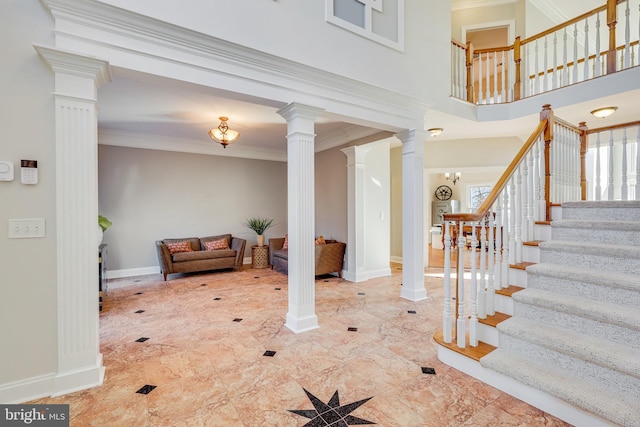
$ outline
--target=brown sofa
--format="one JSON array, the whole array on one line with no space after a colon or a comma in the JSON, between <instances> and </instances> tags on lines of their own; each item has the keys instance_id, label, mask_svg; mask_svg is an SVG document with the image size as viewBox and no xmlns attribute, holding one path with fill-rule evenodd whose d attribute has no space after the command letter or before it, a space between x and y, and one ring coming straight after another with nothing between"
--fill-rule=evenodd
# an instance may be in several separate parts
<instances>
[{"instance_id":1,"label":"brown sofa","mask_svg":"<svg viewBox=\"0 0 640 427\"><path fill-rule=\"evenodd\" d=\"M230 234L213 236L198 238L173 238L156 241L157 254L161 271L166 282L168 274L193 272L232 268L239 269L242 267L246 243L245 239L234 237ZM166 244L171 243L183 242L184 241L189 241L192 251L171 254ZM203 242L223 239L227 240L229 249L206 250Z\"/></svg>"},{"instance_id":2,"label":"brown sofa","mask_svg":"<svg viewBox=\"0 0 640 427\"><path fill-rule=\"evenodd\" d=\"M326 240L326 244L315 245L315 275L321 275L335 273L341 278L346 244L332 240ZM271 238L269 241L269 256L272 267L287 273L288 271L288 249L282 249L285 238Z\"/></svg>"}]
</instances>

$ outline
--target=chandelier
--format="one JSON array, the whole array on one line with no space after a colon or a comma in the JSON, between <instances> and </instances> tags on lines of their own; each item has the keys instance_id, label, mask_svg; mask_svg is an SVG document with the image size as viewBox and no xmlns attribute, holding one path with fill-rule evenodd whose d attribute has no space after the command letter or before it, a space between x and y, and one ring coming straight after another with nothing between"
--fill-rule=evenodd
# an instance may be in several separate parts
<instances>
[{"instance_id":1,"label":"chandelier","mask_svg":"<svg viewBox=\"0 0 640 427\"><path fill-rule=\"evenodd\" d=\"M222 121L217 128L210 129L208 133L211 138L215 141L221 144L224 149L228 145L236 141L239 136L239 132L230 129L227 123L228 119L227 117L218 117Z\"/></svg>"}]
</instances>

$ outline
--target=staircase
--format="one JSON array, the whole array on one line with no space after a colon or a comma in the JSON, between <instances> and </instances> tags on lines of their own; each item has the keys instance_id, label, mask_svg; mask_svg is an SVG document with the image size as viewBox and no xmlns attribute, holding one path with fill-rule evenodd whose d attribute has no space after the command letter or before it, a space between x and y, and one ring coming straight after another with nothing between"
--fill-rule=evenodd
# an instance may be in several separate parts
<instances>
[{"instance_id":1,"label":"staircase","mask_svg":"<svg viewBox=\"0 0 640 427\"><path fill-rule=\"evenodd\" d=\"M530 253L528 257L540 262L526 267L525 289L511 293L512 311L508 303L499 304L511 317L496 313L507 320L497 323L497 349L478 360L482 367L500 374L489 381L493 385L576 425L609 425L640 426L640 286L640 201L620 202L576 202L564 203L561 210L553 214L562 218L551 223L551 240L536 243L540 254ZM559 410L556 399L578 410ZM492 334L485 331L480 336L494 342ZM552 398L536 396L525 389L537 391ZM525 388L513 394L514 382ZM475 376L492 376L485 372ZM510 379L501 381L500 375Z\"/></svg>"}]
</instances>

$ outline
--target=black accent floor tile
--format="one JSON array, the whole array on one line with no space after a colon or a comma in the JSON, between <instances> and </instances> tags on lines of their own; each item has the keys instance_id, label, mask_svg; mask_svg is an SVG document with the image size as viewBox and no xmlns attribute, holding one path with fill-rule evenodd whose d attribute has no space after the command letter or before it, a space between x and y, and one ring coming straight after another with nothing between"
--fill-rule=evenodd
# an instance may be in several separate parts
<instances>
[{"instance_id":1,"label":"black accent floor tile","mask_svg":"<svg viewBox=\"0 0 640 427\"><path fill-rule=\"evenodd\" d=\"M136 392L136 393L143 394L148 394L156 388L158 386L152 385L145 385L137 391Z\"/></svg>"},{"instance_id":2,"label":"black accent floor tile","mask_svg":"<svg viewBox=\"0 0 640 427\"><path fill-rule=\"evenodd\" d=\"M329 401L325 403L305 389L303 389L314 407L312 410L290 410L288 411L311 420L304 426L315 427L343 427L353 425L370 425L375 423L371 421L350 415L350 413L370 400L372 397L367 398L359 401L341 405L338 392L337 390Z\"/></svg>"},{"instance_id":3,"label":"black accent floor tile","mask_svg":"<svg viewBox=\"0 0 640 427\"><path fill-rule=\"evenodd\" d=\"M134 313L139 314L145 312L145 310L139 310Z\"/></svg>"},{"instance_id":4,"label":"black accent floor tile","mask_svg":"<svg viewBox=\"0 0 640 427\"><path fill-rule=\"evenodd\" d=\"M144 342L150 339L147 337L142 337L138 339L134 342Z\"/></svg>"},{"instance_id":5,"label":"black accent floor tile","mask_svg":"<svg viewBox=\"0 0 640 427\"><path fill-rule=\"evenodd\" d=\"M254 276L254 280L255 279L261 278L258 276Z\"/></svg>"},{"instance_id":6,"label":"black accent floor tile","mask_svg":"<svg viewBox=\"0 0 640 427\"><path fill-rule=\"evenodd\" d=\"M365 293L363 292L358 292L358 295L365 295Z\"/></svg>"},{"instance_id":7,"label":"black accent floor tile","mask_svg":"<svg viewBox=\"0 0 640 427\"><path fill-rule=\"evenodd\" d=\"M217 297L213 299L213 300L217 301L222 299L219 297Z\"/></svg>"},{"instance_id":8,"label":"black accent floor tile","mask_svg":"<svg viewBox=\"0 0 640 427\"><path fill-rule=\"evenodd\" d=\"M200 285L202 287L207 286L207 284L205 283Z\"/></svg>"},{"instance_id":9,"label":"black accent floor tile","mask_svg":"<svg viewBox=\"0 0 640 427\"><path fill-rule=\"evenodd\" d=\"M414 310L408 310L408 313L411 314L416 314L418 313Z\"/></svg>"},{"instance_id":10,"label":"black accent floor tile","mask_svg":"<svg viewBox=\"0 0 640 427\"><path fill-rule=\"evenodd\" d=\"M142 295L142 292L138 292L133 295Z\"/></svg>"},{"instance_id":11,"label":"black accent floor tile","mask_svg":"<svg viewBox=\"0 0 640 427\"><path fill-rule=\"evenodd\" d=\"M276 352L277 351L268 350L262 355L267 357L271 357L275 356Z\"/></svg>"},{"instance_id":12,"label":"black accent floor tile","mask_svg":"<svg viewBox=\"0 0 640 427\"><path fill-rule=\"evenodd\" d=\"M329 280L327 279L325 279L324 282L329 282Z\"/></svg>"},{"instance_id":13,"label":"black accent floor tile","mask_svg":"<svg viewBox=\"0 0 640 427\"><path fill-rule=\"evenodd\" d=\"M435 369L430 367L422 367L422 373L424 374L428 374L435 375L436 373Z\"/></svg>"},{"instance_id":14,"label":"black accent floor tile","mask_svg":"<svg viewBox=\"0 0 640 427\"><path fill-rule=\"evenodd\" d=\"M348 327L348 331L353 332L357 332L358 330L358 328L356 327Z\"/></svg>"},{"instance_id":15,"label":"black accent floor tile","mask_svg":"<svg viewBox=\"0 0 640 427\"><path fill-rule=\"evenodd\" d=\"M276 290L280 290L283 288L278 287L276 288L274 289Z\"/></svg>"},{"instance_id":16,"label":"black accent floor tile","mask_svg":"<svg viewBox=\"0 0 640 427\"><path fill-rule=\"evenodd\" d=\"M233 319L233 322L240 322L244 319L240 318L237 318Z\"/></svg>"}]
</instances>

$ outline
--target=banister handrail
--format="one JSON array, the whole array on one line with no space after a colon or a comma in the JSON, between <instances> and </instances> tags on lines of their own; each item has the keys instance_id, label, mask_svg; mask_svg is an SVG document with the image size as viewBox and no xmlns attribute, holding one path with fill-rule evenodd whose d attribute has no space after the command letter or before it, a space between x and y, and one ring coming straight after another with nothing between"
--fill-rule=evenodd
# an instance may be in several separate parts
<instances>
[{"instance_id":1,"label":"banister handrail","mask_svg":"<svg viewBox=\"0 0 640 427\"><path fill-rule=\"evenodd\" d=\"M630 127L640 125L640 120L637 121L629 122L597 128L589 129L585 132L588 134L592 134L613 130Z\"/></svg>"},{"instance_id":2,"label":"banister handrail","mask_svg":"<svg viewBox=\"0 0 640 427\"><path fill-rule=\"evenodd\" d=\"M488 53L506 51L513 50L514 45L512 44L513 45L501 46L502 47L483 48L479 49L479 48L474 49L474 53L482 54L483 53Z\"/></svg>"},{"instance_id":3,"label":"banister handrail","mask_svg":"<svg viewBox=\"0 0 640 427\"><path fill-rule=\"evenodd\" d=\"M583 20L600 12L607 10L607 3L606 5L601 6L576 17L565 22L559 24L549 29L543 31L539 33L521 40L521 44L526 44L531 42L537 39L544 37L564 28Z\"/></svg>"},{"instance_id":4,"label":"banister handrail","mask_svg":"<svg viewBox=\"0 0 640 427\"><path fill-rule=\"evenodd\" d=\"M451 39L452 44L453 44L461 48L467 49L466 48L466 44L464 44L454 39Z\"/></svg>"},{"instance_id":5,"label":"banister handrail","mask_svg":"<svg viewBox=\"0 0 640 427\"><path fill-rule=\"evenodd\" d=\"M481 204L476 213L447 213L443 215L444 221L478 221L485 217L501 192L524 157L529 151L534 144L546 130L549 123L549 119L542 119L536 128L526 141L492 189L489 194Z\"/></svg>"}]
</instances>

